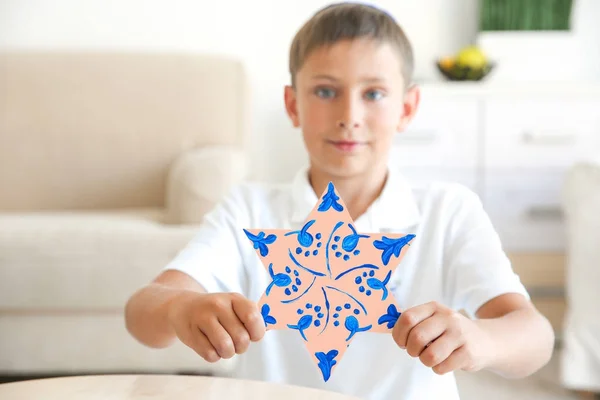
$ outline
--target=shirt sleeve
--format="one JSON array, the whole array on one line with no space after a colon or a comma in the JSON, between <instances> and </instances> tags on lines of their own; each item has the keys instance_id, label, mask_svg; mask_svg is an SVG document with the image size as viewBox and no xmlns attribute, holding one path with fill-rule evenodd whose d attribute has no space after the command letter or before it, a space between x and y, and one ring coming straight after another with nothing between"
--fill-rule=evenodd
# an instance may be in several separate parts
<instances>
[{"instance_id":1,"label":"shirt sleeve","mask_svg":"<svg viewBox=\"0 0 600 400\"><path fill-rule=\"evenodd\" d=\"M247 294L247 277L240 245L240 236L237 231L243 232L240 226L244 226L242 213L244 209L239 192L233 191L207 213L194 237L178 255L166 266L163 270L176 270L186 273L202 285L207 292L233 292Z\"/></svg>"},{"instance_id":2,"label":"shirt sleeve","mask_svg":"<svg viewBox=\"0 0 600 400\"><path fill-rule=\"evenodd\" d=\"M478 196L465 188L458 198L457 206L453 207L454 216L448 226L447 238L449 238L445 263L446 267L445 288L445 293L450 307L457 310L463 310L473 319L478 309L487 302L500 295L510 293L516 293L521 294L530 299L529 295L518 275L514 273L511 263L504 251L499 237L481 203Z\"/></svg>"}]
</instances>

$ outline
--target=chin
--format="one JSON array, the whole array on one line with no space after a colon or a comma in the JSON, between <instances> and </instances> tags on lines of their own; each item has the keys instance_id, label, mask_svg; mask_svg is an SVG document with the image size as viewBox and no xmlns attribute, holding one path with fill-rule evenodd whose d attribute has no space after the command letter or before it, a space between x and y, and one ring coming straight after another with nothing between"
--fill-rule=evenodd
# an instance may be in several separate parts
<instances>
[{"instance_id":1,"label":"chin","mask_svg":"<svg viewBox=\"0 0 600 400\"><path fill-rule=\"evenodd\" d=\"M368 170L368 163L363 161L347 159L345 160L336 160L336 162L331 162L334 160L326 160L323 162L318 163L319 168L323 171L330 175L335 176L341 178L345 178L354 176L359 175L363 173Z\"/></svg>"}]
</instances>

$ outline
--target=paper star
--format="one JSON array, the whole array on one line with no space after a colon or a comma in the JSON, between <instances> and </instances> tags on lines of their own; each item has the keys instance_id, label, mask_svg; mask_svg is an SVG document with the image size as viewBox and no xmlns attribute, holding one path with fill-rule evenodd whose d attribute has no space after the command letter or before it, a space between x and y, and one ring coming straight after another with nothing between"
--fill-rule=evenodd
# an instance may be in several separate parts
<instances>
[{"instance_id":1,"label":"paper star","mask_svg":"<svg viewBox=\"0 0 600 400\"><path fill-rule=\"evenodd\" d=\"M415 236L411 234L358 233L342 199L331 182L299 231L275 229L271 230L243 229L272 279L258 303L267 329L290 329L297 330L326 381L330 378L333 371L354 338L364 332L390 333L400 315L395 298L388 288L391 275L405 254Z\"/></svg>"}]
</instances>

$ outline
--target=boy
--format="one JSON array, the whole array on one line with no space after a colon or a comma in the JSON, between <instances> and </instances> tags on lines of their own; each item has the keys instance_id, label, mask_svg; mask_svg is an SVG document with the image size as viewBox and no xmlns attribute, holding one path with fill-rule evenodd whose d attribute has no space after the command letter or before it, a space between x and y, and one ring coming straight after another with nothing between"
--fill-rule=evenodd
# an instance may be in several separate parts
<instances>
[{"instance_id":1,"label":"boy","mask_svg":"<svg viewBox=\"0 0 600 400\"><path fill-rule=\"evenodd\" d=\"M387 165L393 136L404 129L414 115L419 102L419 90L410 84L413 66L412 49L400 27L389 15L371 6L356 4L335 4L320 11L304 25L293 40L290 55L291 86L285 88L285 105L293 126L301 128L310 159L309 169L300 171L291 185L275 186L244 185L237 188L207 216L196 237L151 284L133 295L126 308L127 327L133 336L150 347L165 347L178 339L210 362L240 354L235 373L240 378L266 380L333 390L368 399L458 399L458 393L452 371L489 369L507 377L524 377L540 369L551 357L554 338L550 324L536 311L501 248L501 244L476 195L455 184L434 184L417 198L404 179ZM263 319L256 304L270 280L242 228L278 229L299 229L331 180L345 202L359 232L415 233L417 237L389 283L402 313L391 334L365 334L353 342L326 384L297 332L290 330L265 331ZM472 319L457 312L463 308Z\"/></svg>"}]
</instances>

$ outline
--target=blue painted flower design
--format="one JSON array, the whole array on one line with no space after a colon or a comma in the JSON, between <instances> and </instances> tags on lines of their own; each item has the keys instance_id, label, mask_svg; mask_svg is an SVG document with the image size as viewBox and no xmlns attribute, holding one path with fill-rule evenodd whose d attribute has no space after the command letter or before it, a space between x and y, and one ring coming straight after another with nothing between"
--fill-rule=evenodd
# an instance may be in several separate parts
<instances>
[{"instance_id":1,"label":"blue painted flower design","mask_svg":"<svg viewBox=\"0 0 600 400\"><path fill-rule=\"evenodd\" d=\"M305 341L307 341L304 331L305 330L311 326L313 317L309 314L301 317L296 325L288 324L288 328L298 330Z\"/></svg>"},{"instance_id":2,"label":"blue painted flower design","mask_svg":"<svg viewBox=\"0 0 600 400\"><path fill-rule=\"evenodd\" d=\"M263 304L262 308L261 309L261 314L265 323L265 326L268 326L268 324L276 324L277 322L275 318L273 316L269 315L270 313L270 306L267 304Z\"/></svg>"},{"instance_id":3,"label":"blue painted flower design","mask_svg":"<svg viewBox=\"0 0 600 400\"><path fill-rule=\"evenodd\" d=\"M268 255L268 249L267 245L274 243L276 239L276 235L272 234L265 237L265 233L261 232L257 235L252 234L248 230L244 229L246 235L253 243L254 249L260 249L260 254L263 258Z\"/></svg>"},{"instance_id":4,"label":"blue painted flower design","mask_svg":"<svg viewBox=\"0 0 600 400\"><path fill-rule=\"evenodd\" d=\"M346 317L345 322L345 327L350 333L346 341L349 341L356 333L361 332L367 331L371 329L372 325L369 325L364 327L360 327L357 318L351 315Z\"/></svg>"},{"instance_id":5,"label":"blue painted flower design","mask_svg":"<svg viewBox=\"0 0 600 400\"><path fill-rule=\"evenodd\" d=\"M278 287L287 287L292 281L289 275L282 273L274 274L273 268L273 264L270 262L269 269L269 273L272 279L272 281L269 285L266 290L266 295L269 296L271 290L274 285Z\"/></svg>"},{"instance_id":6,"label":"blue painted flower design","mask_svg":"<svg viewBox=\"0 0 600 400\"><path fill-rule=\"evenodd\" d=\"M318 366L322 373L325 382L327 382L331 375L331 371L334 365L336 365L335 357L339 354L338 350L331 350L326 354L323 352L319 352L315 353L315 355L319 361Z\"/></svg>"},{"instance_id":7,"label":"blue painted flower design","mask_svg":"<svg viewBox=\"0 0 600 400\"><path fill-rule=\"evenodd\" d=\"M391 239L384 236L383 235L382 240L375 240L373 243L374 247L380 250L383 250L382 255L382 262L386 265L388 264L392 255L398 257L403 247L409 243L415 236L415 235L410 234L403 237L396 239Z\"/></svg>"},{"instance_id":8,"label":"blue painted flower design","mask_svg":"<svg viewBox=\"0 0 600 400\"><path fill-rule=\"evenodd\" d=\"M285 234L285 236L296 234L298 235L298 241L301 246L306 247L310 247L314 240L313 236L307 230L317 221L311 220L304 225L300 231L291 231Z\"/></svg>"},{"instance_id":9,"label":"blue painted flower design","mask_svg":"<svg viewBox=\"0 0 600 400\"><path fill-rule=\"evenodd\" d=\"M388 329L392 329L396 323L401 314L397 309L395 305L394 304L390 304L387 309L387 313L380 316L378 320L378 324L381 325L385 323L387 323L387 327Z\"/></svg>"},{"instance_id":10,"label":"blue painted flower design","mask_svg":"<svg viewBox=\"0 0 600 400\"><path fill-rule=\"evenodd\" d=\"M345 275L355 270L360 269L365 269L363 268L378 270L379 268L378 266L371 264L365 264L357 266L344 271L335 277L335 281L341 278ZM366 272L365 275L366 277Z\"/></svg>"},{"instance_id":11,"label":"blue painted flower design","mask_svg":"<svg viewBox=\"0 0 600 400\"><path fill-rule=\"evenodd\" d=\"M342 242L342 247L344 251L349 252L350 252L354 251L358 244L360 238L369 238L369 235L359 234L357 232L352 224L348 224L353 233L345 237Z\"/></svg>"},{"instance_id":12,"label":"blue painted flower design","mask_svg":"<svg viewBox=\"0 0 600 400\"><path fill-rule=\"evenodd\" d=\"M325 212L332 208L339 212L343 211L343 206L338 203L339 197L335 192L334 186L332 182L329 182L328 187L327 193L323 197L322 201L317 210L321 212Z\"/></svg>"},{"instance_id":13,"label":"blue painted flower design","mask_svg":"<svg viewBox=\"0 0 600 400\"><path fill-rule=\"evenodd\" d=\"M377 278L373 277L367 279L367 284L371 289L376 290L383 290L382 301L387 299L388 294L388 290L386 286L390 279L391 273L391 271L388 271L388 273L385 278L383 282Z\"/></svg>"}]
</instances>

